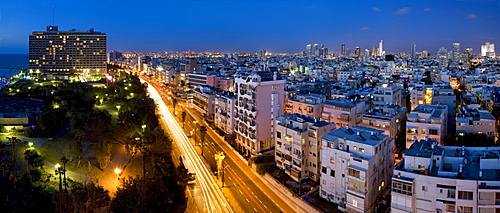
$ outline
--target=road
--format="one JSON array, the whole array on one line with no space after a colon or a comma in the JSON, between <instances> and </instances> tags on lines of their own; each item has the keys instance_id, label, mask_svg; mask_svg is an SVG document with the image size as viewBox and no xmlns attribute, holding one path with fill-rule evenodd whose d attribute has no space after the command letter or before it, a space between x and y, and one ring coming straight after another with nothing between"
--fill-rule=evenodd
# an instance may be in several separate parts
<instances>
[{"instance_id":1,"label":"road","mask_svg":"<svg viewBox=\"0 0 500 213\"><path fill-rule=\"evenodd\" d=\"M203 147L204 160L209 166L211 171L215 171L216 165L215 166L214 153L224 152L226 156L224 164L225 169L224 176L224 186L222 190L236 212L307 212L303 209L295 209L288 205L289 200L285 198L278 192L276 192L265 183L261 179L248 165L246 161L229 146L216 132L212 130L196 111L187 107L182 107L188 112L184 123L177 121L183 125L185 131L190 137L189 141L191 146L195 146L195 150L201 155L201 143L199 125L203 125L207 126L207 130ZM160 87L154 82L149 81L150 85L155 86L163 94L167 93L164 89ZM223 185L219 177L216 182L219 186ZM186 104L180 103L178 107ZM168 99L164 94L164 100ZM198 127L195 132L194 126ZM180 111L178 117L180 117Z\"/></svg>"},{"instance_id":2,"label":"road","mask_svg":"<svg viewBox=\"0 0 500 213\"><path fill-rule=\"evenodd\" d=\"M234 212L221 190L202 160L173 116L170 112L158 93L155 88L150 86L148 89L149 96L156 102L158 112L161 116L160 121L162 125L169 133L175 144L181 151L186 162L191 165L196 174L196 183L199 187L201 189L204 200L205 201L202 208L202 212Z\"/></svg>"}]
</instances>

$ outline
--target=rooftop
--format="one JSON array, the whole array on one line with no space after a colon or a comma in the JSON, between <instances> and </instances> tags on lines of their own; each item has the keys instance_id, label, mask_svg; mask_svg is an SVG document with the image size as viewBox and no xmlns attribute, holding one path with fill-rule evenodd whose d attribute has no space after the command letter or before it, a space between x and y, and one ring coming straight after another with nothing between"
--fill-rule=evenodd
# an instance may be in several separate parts
<instances>
[{"instance_id":1,"label":"rooftop","mask_svg":"<svg viewBox=\"0 0 500 213\"><path fill-rule=\"evenodd\" d=\"M334 141L340 138L359 143L366 144L372 146L376 145L387 138L387 135L382 134L384 131L358 126L353 127L342 127L324 135L322 139L330 141Z\"/></svg>"}]
</instances>

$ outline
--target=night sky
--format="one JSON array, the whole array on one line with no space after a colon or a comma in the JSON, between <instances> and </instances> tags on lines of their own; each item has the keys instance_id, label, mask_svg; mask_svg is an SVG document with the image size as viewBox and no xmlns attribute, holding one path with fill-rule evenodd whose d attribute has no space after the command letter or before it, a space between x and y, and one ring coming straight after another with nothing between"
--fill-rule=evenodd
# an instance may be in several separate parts
<instances>
[{"instance_id":1,"label":"night sky","mask_svg":"<svg viewBox=\"0 0 500 213\"><path fill-rule=\"evenodd\" d=\"M305 51L305 44L323 44L332 51L339 51L341 42L353 50L357 45L364 50L376 46L379 40L384 40L386 52L409 52L411 43L417 43L417 51L428 50L435 53L439 47L445 47L450 50L453 42L461 43L462 51L471 46L476 54L480 52L480 45L489 42L496 44L496 49L500 52L500 0L465 0L461 1L441 0L356 1L312 0L307 1L283 0L227 0L223 1L193 0L147 0L143 1L119 0L56 1L52 0L0 0L0 54L28 52L28 36L33 31L44 31L46 26L53 24L53 5L55 13L55 24L61 30L79 29L86 30L93 28L108 35L108 50L131 51L182 51L190 49L196 51L254 52L263 49L272 52L287 52L291 53Z\"/></svg>"}]
</instances>

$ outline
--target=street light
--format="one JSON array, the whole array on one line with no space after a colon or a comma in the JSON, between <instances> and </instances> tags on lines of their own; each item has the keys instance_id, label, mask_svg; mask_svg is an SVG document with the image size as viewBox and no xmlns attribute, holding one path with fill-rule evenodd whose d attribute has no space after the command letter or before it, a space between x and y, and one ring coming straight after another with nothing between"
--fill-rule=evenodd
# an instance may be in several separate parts
<instances>
[{"instance_id":1,"label":"street light","mask_svg":"<svg viewBox=\"0 0 500 213\"><path fill-rule=\"evenodd\" d=\"M121 169L117 168L115 168L114 173L116 174L117 178L118 181L119 179L119 174L123 171Z\"/></svg>"},{"instance_id":2,"label":"street light","mask_svg":"<svg viewBox=\"0 0 500 213\"><path fill-rule=\"evenodd\" d=\"M144 132L146 127L148 126L144 124L140 127L142 127L142 132Z\"/></svg>"},{"instance_id":3,"label":"street light","mask_svg":"<svg viewBox=\"0 0 500 213\"><path fill-rule=\"evenodd\" d=\"M33 143L34 142L29 142L28 144L30 148L32 147Z\"/></svg>"},{"instance_id":4,"label":"street light","mask_svg":"<svg viewBox=\"0 0 500 213\"><path fill-rule=\"evenodd\" d=\"M122 106L118 105L116 107L119 113L121 107Z\"/></svg>"},{"instance_id":5,"label":"street light","mask_svg":"<svg viewBox=\"0 0 500 213\"><path fill-rule=\"evenodd\" d=\"M62 166L58 163L54 166L56 167L55 174L55 175L59 175L59 191L62 191L62 178L63 168L60 167Z\"/></svg>"}]
</instances>

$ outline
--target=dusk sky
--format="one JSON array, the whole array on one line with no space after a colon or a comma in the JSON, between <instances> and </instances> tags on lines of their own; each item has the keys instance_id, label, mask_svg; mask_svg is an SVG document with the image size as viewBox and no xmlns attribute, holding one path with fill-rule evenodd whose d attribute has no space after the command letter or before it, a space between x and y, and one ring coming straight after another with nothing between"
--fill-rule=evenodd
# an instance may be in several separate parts
<instances>
[{"instance_id":1,"label":"dusk sky","mask_svg":"<svg viewBox=\"0 0 500 213\"><path fill-rule=\"evenodd\" d=\"M28 37L32 31L44 31L46 26L53 23L53 4L55 13L55 24L62 31L73 29L86 30L93 28L108 35L108 50L131 51L182 51L190 49L198 51L256 52L262 48L270 52L286 52L291 53L305 51L305 44L324 44L331 52L339 51L341 42L353 50L357 45L364 50L376 46L379 40L384 40L386 52L409 52L411 43L417 43L417 51L428 50L434 53L442 46L450 50L453 42L461 43L462 51L471 46L476 54L480 52L480 45L486 42L494 43L500 52L500 0L467 0L459 1L443 0L355 1L311 0L307 1L283 0L230 0L220 1L198 0L150 0L140 1L124 0L118 1L104 0L70 1L38 0L0 0L0 54L17 53L28 54Z\"/></svg>"}]
</instances>

